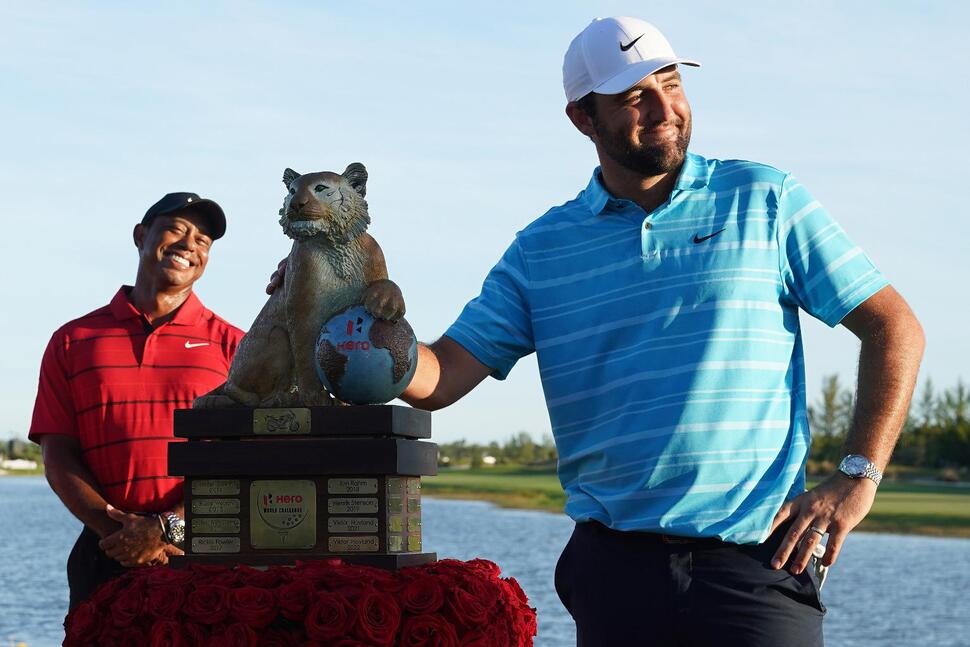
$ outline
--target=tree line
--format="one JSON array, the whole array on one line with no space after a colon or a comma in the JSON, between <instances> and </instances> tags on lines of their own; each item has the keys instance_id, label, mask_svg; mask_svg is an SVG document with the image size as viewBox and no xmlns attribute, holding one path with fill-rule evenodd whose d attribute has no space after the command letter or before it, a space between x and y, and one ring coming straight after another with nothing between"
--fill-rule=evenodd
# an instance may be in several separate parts
<instances>
[{"instance_id":1,"label":"tree line","mask_svg":"<svg viewBox=\"0 0 970 647\"><path fill-rule=\"evenodd\" d=\"M927 470L943 470L957 474L970 470L970 389L961 381L950 389L938 390L928 378L915 396L893 457L891 468L902 466ZM820 397L807 407L812 434L812 445L808 468L811 473L831 473L845 452L844 443L853 420L855 405L855 393L840 382L838 375L824 376ZM554 464L557 459L555 444L549 435L537 443L526 431L520 431L502 442L475 444L463 440L439 444L440 461L443 466L469 466L476 467L491 464L541 465Z\"/></svg>"}]
</instances>

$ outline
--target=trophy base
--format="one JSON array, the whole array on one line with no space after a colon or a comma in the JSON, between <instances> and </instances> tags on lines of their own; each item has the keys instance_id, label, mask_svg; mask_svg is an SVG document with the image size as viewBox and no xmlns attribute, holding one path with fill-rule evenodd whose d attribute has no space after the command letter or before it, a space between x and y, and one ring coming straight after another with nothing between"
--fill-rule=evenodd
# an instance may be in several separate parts
<instances>
[{"instance_id":1,"label":"trophy base","mask_svg":"<svg viewBox=\"0 0 970 647\"><path fill-rule=\"evenodd\" d=\"M346 563L377 567L387 570L396 570L407 567L421 565L437 561L437 554L431 553L369 554L345 554L311 553L299 556L299 561L309 561L338 559ZM177 569L197 564L218 565L230 567L243 563L252 567L269 566L291 566L295 563L293 555L269 555L247 554L243 560L237 555L194 555L172 556L169 560L169 565Z\"/></svg>"}]
</instances>

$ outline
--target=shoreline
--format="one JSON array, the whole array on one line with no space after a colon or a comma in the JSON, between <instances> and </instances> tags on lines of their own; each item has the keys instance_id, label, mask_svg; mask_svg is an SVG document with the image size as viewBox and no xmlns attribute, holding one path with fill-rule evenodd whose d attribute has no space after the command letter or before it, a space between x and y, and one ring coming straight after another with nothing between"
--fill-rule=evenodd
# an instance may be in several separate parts
<instances>
[{"instance_id":1,"label":"shoreline","mask_svg":"<svg viewBox=\"0 0 970 647\"><path fill-rule=\"evenodd\" d=\"M875 506L872 512L853 530L873 533L939 537L961 539L970 539L970 523L965 523L962 519L914 514L902 514L880 511ZM513 492L466 488L449 485L438 486L430 482L422 482L422 493L432 498L488 502L502 508L535 511L556 514L564 514L563 509L564 500L561 494L558 498L541 491L532 492L524 491Z\"/></svg>"}]
</instances>

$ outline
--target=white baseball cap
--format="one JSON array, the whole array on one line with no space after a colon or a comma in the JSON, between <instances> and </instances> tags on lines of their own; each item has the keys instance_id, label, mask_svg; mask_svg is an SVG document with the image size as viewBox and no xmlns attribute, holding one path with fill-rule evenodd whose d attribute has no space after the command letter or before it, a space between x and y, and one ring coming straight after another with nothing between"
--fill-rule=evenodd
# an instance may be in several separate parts
<instances>
[{"instance_id":1,"label":"white baseball cap","mask_svg":"<svg viewBox=\"0 0 970 647\"><path fill-rule=\"evenodd\" d=\"M628 17L612 17L594 20L571 42L565 55L563 65L563 83L567 101L575 101L593 91L602 94L618 94L628 89L644 78L667 66L681 64L700 67L698 62L678 57L663 34L653 25L640 19Z\"/></svg>"}]
</instances>

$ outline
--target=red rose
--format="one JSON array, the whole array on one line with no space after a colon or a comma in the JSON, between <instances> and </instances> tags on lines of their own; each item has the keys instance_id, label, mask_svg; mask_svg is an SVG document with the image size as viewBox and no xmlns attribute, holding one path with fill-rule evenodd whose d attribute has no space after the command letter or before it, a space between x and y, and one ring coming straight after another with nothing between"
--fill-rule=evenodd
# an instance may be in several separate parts
<instances>
[{"instance_id":1,"label":"red rose","mask_svg":"<svg viewBox=\"0 0 970 647\"><path fill-rule=\"evenodd\" d=\"M387 645L391 643L399 627L401 619L401 610L393 596L372 588L364 591L358 599L356 605L358 614L357 635L364 640L380 645Z\"/></svg>"},{"instance_id":2,"label":"red rose","mask_svg":"<svg viewBox=\"0 0 970 647\"><path fill-rule=\"evenodd\" d=\"M514 577L508 577L501 580L508 591L520 602L524 605L528 606L528 598L527 596L517 581Z\"/></svg>"},{"instance_id":3,"label":"red rose","mask_svg":"<svg viewBox=\"0 0 970 647\"><path fill-rule=\"evenodd\" d=\"M171 620L157 620L152 627L149 634L149 638L151 647L190 647L188 642L185 639L179 623Z\"/></svg>"},{"instance_id":4,"label":"red rose","mask_svg":"<svg viewBox=\"0 0 970 647\"><path fill-rule=\"evenodd\" d=\"M476 571L487 577L494 578L498 578L501 572L500 568L495 563L488 560L480 559L474 559L465 563L470 570Z\"/></svg>"},{"instance_id":5,"label":"red rose","mask_svg":"<svg viewBox=\"0 0 970 647\"><path fill-rule=\"evenodd\" d=\"M409 616L404 622L399 643L400 647L459 647L459 642L454 627L440 615L426 615Z\"/></svg>"},{"instance_id":6,"label":"red rose","mask_svg":"<svg viewBox=\"0 0 970 647\"><path fill-rule=\"evenodd\" d=\"M475 627L483 625L488 618L488 609L482 599L457 586L448 592L448 598L446 616L459 626L468 627Z\"/></svg>"},{"instance_id":7,"label":"red rose","mask_svg":"<svg viewBox=\"0 0 970 647\"><path fill-rule=\"evenodd\" d=\"M257 633L249 626L239 623L235 623L226 627L222 633L213 637L221 641L220 644L226 647L258 647L259 642ZM210 639L209 645L213 644Z\"/></svg>"},{"instance_id":8,"label":"red rose","mask_svg":"<svg viewBox=\"0 0 970 647\"><path fill-rule=\"evenodd\" d=\"M106 624L96 643L100 647L144 647L148 642L142 629L137 626L132 626L121 628Z\"/></svg>"},{"instance_id":9,"label":"red rose","mask_svg":"<svg viewBox=\"0 0 970 647\"><path fill-rule=\"evenodd\" d=\"M182 607L185 597L185 589L181 586L166 585L155 588L150 588L147 593L147 608L149 613L155 618L160 620L175 619Z\"/></svg>"},{"instance_id":10,"label":"red rose","mask_svg":"<svg viewBox=\"0 0 970 647\"><path fill-rule=\"evenodd\" d=\"M288 619L299 621L305 617L307 608L315 591L312 583L305 579L299 579L283 585L277 591L278 603L282 616Z\"/></svg>"},{"instance_id":11,"label":"red rose","mask_svg":"<svg viewBox=\"0 0 970 647\"><path fill-rule=\"evenodd\" d=\"M111 605L109 614L114 625L118 627L125 627L136 623L144 611L145 595L145 587L144 580L133 578L128 586L117 592Z\"/></svg>"},{"instance_id":12,"label":"red rose","mask_svg":"<svg viewBox=\"0 0 970 647\"><path fill-rule=\"evenodd\" d=\"M86 645L91 644L101 631L102 618L95 603L89 600L80 604L68 614L65 620L65 638L64 645Z\"/></svg>"},{"instance_id":13,"label":"red rose","mask_svg":"<svg viewBox=\"0 0 970 647\"><path fill-rule=\"evenodd\" d=\"M295 630L272 627L258 635L258 645L261 647L291 647L299 645L304 641L303 633Z\"/></svg>"},{"instance_id":14,"label":"red rose","mask_svg":"<svg viewBox=\"0 0 970 647\"><path fill-rule=\"evenodd\" d=\"M170 585L184 586L192 582L195 576L191 570L185 569L175 569L168 566L161 566L161 565L138 570L145 573L149 588Z\"/></svg>"},{"instance_id":15,"label":"red rose","mask_svg":"<svg viewBox=\"0 0 970 647\"><path fill-rule=\"evenodd\" d=\"M181 626L187 642L192 647L206 647L207 632L194 622L187 621L182 623Z\"/></svg>"},{"instance_id":16,"label":"red rose","mask_svg":"<svg viewBox=\"0 0 970 647\"><path fill-rule=\"evenodd\" d=\"M228 614L227 601L228 589L222 586L208 585L201 585L187 595L183 608L183 613L188 617L204 625L212 625L222 620Z\"/></svg>"},{"instance_id":17,"label":"red rose","mask_svg":"<svg viewBox=\"0 0 970 647\"><path fill-rule=\"evenodd\" d=\"M127 574L112 579L98 587L89 599L92 602L99 608L109 606L118 592L130 583L131 579Z\"/></svg>"},{"instance_id":18,"label":"red rose","mask_svg":"<svg viewBox=\"0 0 970 647\"><path fill-rule=\"evenodd\" d=\"M401 592L400 597L402 605L405 611L415 614L427 614L437 612L444 603L444 595L440 583L432 576L425 576L416 578L407 583Z\"/></svg>"},{"instance_id":19,"label":"red rose","mask_svg":"<svg viewBox=\"0 0 970 647\"><path fill-rule=\"evenodd\" d=\"M207 584L210 580L231 572L231 568L225 565L205 564L194 564L187 570L192 573L193 579L196 583Z\"/></svg>"},{"instance_id":20,"label":"red rose","mask_svg":"<svg viewBox=\"0 0 970 647\"><path fill-rule=\"evenodd\" d=\"M367 643L361 642L353 638L345 638L331 644L330 647L372 647L371 643Z\"/></svg>"},{"instance_id":21,"label":"red rose","mask_svg":"<svg viewBox=\"0 0 970 647\"><path fill-rule=\"evenodd\" d=\"M344 637L350 633L356 621L356 610L339 594L324 591L316 593L309 607L304 622L307 635L310 639L325 642Z\"/></svg>"},{"instance_id":22,"label":"red rose","mask_svg":"<svg viewBox=\"0 0 970 647\"><path fill-rule=\"evenodd\" d=\"M259 629L269 624L277 616L277 608L275 596L272 591L252 586L244 586L230 592L228 599L229 610L233 617L245 624Z\"/></svg>"},{"instance_id":23,"label":"red rose","mask_svg":"<svg viewBox=\"0 0 970 647\"><path fill-rule=\"evenodd\" d=\"M235 570L240 582L250 586L267 589L275 588L280 582L282 573L280 567L270 567L264 570L254 568L244 565L238 565Z\"/></svg>"}]
</instances>

